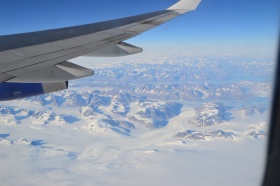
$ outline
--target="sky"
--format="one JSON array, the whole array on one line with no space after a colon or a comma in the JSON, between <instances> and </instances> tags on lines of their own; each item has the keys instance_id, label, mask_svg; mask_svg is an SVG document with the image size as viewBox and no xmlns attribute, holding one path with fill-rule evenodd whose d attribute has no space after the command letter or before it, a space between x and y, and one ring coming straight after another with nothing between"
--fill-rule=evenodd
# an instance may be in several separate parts
<instances>
[{"instance_id":1,"label":"sky","mask_svg":"<svg viewBox=\"0 0 280 186\"><path fill-rule=\"evenodd\" d=\"M169 55L215 54L253 54L270 55L275 52L278 40L280 12L280 2L277 0L203 0L196 10L181 16L163 25L127 41L129 43L144 48L144 55ZM30 0L12 0L8 1L0 1L0 22L1 24L0 35L4 35L65 27L97 22L141 14L165 9L175 3L176 0L95 0L50 0L46 1Z\"/></svg>"}]
</instances>

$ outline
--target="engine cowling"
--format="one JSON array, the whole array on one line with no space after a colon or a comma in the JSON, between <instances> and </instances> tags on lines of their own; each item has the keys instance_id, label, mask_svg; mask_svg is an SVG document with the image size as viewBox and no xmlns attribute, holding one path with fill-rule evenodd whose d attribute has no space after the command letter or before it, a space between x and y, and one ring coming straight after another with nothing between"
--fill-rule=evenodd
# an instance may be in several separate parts
<instances>
[{"instance_id":1,"label":"engine cowling","mask_svg":"<svg viewBox=\"0 0 280 186\"><path fill-rule=\"evenodd\" d=\"M23 98L45 94L62 90L68 89L68 81L64 82L44 83L0 83L0 101L5 101Z\"/></svg>"}]
</instances>

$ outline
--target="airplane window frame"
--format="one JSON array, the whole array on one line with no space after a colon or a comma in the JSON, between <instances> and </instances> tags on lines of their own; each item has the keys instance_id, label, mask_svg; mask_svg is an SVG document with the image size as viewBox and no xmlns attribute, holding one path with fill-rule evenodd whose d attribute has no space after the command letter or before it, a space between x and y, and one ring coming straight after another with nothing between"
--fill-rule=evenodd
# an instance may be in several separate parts
<instances>
[{"instance_id":1,"label":"airplane window frame","mask_svg":"<svg viewBox=\"0 0 280 186\"><path fill-rule=\"evenodd\" d=\"M279 174L280 170L280 38L279 36L278 54L276 64L275 77L274 81L273 100L271 104L270 125L269 130L269 134L266 159L266 165L264 173L263 181L262 186L279 186L280 184L280 178Z\"/></svg>"}]
</instances>

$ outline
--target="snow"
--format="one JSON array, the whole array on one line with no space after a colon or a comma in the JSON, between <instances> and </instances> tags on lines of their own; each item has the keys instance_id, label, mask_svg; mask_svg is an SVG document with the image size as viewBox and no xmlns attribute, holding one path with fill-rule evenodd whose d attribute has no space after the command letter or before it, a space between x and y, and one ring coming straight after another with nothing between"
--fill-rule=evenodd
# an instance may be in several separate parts
<instances>
[{"instance_id":1,"label":"snow","mask_svg":"<svg viewBox=\"0 0 280 186\"><path fill-rule=\"evenodd\" d=\"M267 65L263 65L263 58L255 59L248 59L222 56L217 58L192 57L188 58L182 57L175 58L149 59L145 61L110 65L97 66L99 72L92 78L75 81L71 83L76 88L67 91L11 102L2 102L0 108L0 185L137 185L164 185L234 186L239 185L253 186L261 184L265 160L266 141L267 137L271 83L268 76L272 74ZM264 73L260 73L256 65L262 69Z\"/></svg>"},{"instance_id":2,"label":"snow","mask_svg":"<svg viewBox=\"0 0 280 186\"><path fill-rule=\"evenodd\" d=\"M39 183L43 185L88 185L89 183L93 185L111 185L115 184L122 185L184 185L186 182L192 185L257 185L260 183L264 161L264 151L265 141L247 140L241 143L237 141L227 141L191 142L184 143L176 141L171 142L165 141L167 136L171 136L167 129L152 131L134 138L108 135L104 136L96 130L94 135L87 134L82 130L73 131L67 127L62 130L56 129L53 124L52 127L34 132L28 127L15 130L14 134L11 138L22 135L21 133L24 129L25 136L29 136L31 144L22 146L7 144L1 144L1 158L6 160L1 162L1 167L6 167L1 173L0 179L2 184L14 184L35 185ZM9 179L12 177L17 179Z\"/></svg>"}]
</instances>

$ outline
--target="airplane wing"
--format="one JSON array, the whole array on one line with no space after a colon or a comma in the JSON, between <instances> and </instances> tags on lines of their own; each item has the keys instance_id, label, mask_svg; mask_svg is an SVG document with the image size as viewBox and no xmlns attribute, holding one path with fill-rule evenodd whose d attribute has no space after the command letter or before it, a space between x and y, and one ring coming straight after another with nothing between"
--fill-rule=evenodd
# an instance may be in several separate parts
<instances>
[{"instance_id":1,"label":"airplane wing","mask_svg":"<svg viewBox=\"0 0 280 186\"><path fill-rule=\"evenodd\" d=\"M66 81L76 79L93 75L93 71L66 61L79 56L114 57L123 56L142 52L142 49L123 42L123 41L138 35L148 30L158 26L180 15L192 10L196 9L201 0L182 0L165 10L114 20L78 26L42 31L28 33L0 36L0 85L5 82L30 83L41 83L50 87L51 92L57 90L51 86L56 85L63 81L63 88L66 88Z\"/></svg>"}]
</instances>

